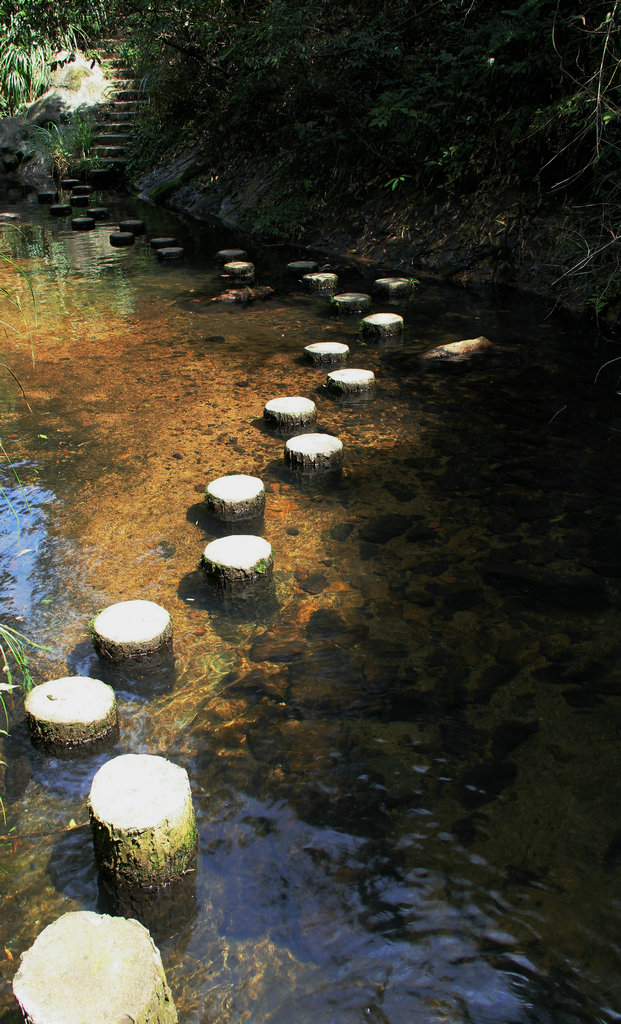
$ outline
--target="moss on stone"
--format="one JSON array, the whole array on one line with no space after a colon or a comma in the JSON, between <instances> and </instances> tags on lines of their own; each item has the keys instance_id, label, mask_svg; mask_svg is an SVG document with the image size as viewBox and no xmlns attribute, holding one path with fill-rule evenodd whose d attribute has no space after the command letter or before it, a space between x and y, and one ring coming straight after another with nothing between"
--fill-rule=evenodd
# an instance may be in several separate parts
<instances>
[{"instance_id":1,"label":"moss on stone","mask_svg":"<svg viewBox=\"0 0 621 1024\"><path fill-rule=\"evenodd\" d=\"M176 179L164 182L163 182L156 186L154 188L150 193L150 198L154 203L163 202L173 194L177 189L179 187L180 179Z\"/></svg>"}]
</instances>

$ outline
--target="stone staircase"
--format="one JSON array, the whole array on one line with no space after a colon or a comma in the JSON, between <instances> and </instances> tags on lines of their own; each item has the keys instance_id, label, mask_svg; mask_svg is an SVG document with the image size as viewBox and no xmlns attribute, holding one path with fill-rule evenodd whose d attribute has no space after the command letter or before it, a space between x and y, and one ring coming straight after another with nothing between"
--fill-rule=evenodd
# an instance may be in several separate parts
<instances>
[{"instance_id":1,"label":"stone staircase","mask_svg":"<svg viewBox=\"0 0 621 1024\"><path fill-rule=\"evenodd\" d=\"M111 81L109 102L98 113L95 128L94 144L91 151L98 156L102 167L113 167L118 170L124 169L127 159L127 143L131 132L134 119L140 107L146 100L142 92L140 82L127 67L123 59L117 55L123 40L119 38L108 38L100 41L98 47L102 66Z\"/></svg>"}]
</instances>

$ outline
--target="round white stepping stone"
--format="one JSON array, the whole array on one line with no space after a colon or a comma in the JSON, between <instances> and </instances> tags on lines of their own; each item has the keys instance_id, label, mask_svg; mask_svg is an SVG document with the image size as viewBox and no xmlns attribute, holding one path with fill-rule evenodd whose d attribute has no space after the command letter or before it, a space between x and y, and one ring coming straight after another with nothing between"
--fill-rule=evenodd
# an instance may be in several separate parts
<instances>
[{"instance_id":1,"label":"round white stepping stone","mask_svg":"<svg viewBox=\"0 0 621 1024\"><path fill-rule=\"evenodd\" d=\"M334 371L327 375L327 387L334 392L341 394L357 394L372 391L375 385L375 376L372 371L361 369L348 368Z\"/></svg>"},{"instance_id":2,"label":"round white stepping stone","mask_svg":"<svg viewBox=\"0 0 621 1024\"><path fill-rule=\"evenodd\" d=\"M216 257L220 262L225 263L243 260L247 254L245 250L231 248L233 249L224 249L217 252Z\"/></svg>"},{"instance_id":3,"label":"round white stepping stone","mask_svg":"<svg viewBox=\"0 0 621 1024\"><path fill-rule=\"evenodd\" d=\"M273 553L271 545L263 537L242 534L224 537L211 542L205 547L201 560L201 564L207 576L219 584L226 586L242 586L270 576L273 568Z\"/></svg>"},{"instance_id":4,"label":"round white stepping stone","mask_svg":"<svg viewBox=\"0 0 621 1024\"><path fill-rule=\"evenodd\" d=\"M282 430L293 429L313 425L316 420L316 407L314 402L301 396L289 396L271 400L265 405L263 414L266 423L271 427Z\"/></svg>"},{"instance_id":5,"label":"round white stepping stone","mask_svg":"<svg viewBox=\"0 0 621 1024\"><path fill-rule=\"evenodd\" d=\"M307 289L312 293L319 294L334 295L338 284L338 277L335 273L319 272L304 274L302 279Z\"/></svg>"},{"instance_id":6,"label":"round white stepping stone","mask_svg":"<svg viewBox=\"0 0 621 1024\"><path fill-rule=\"evenodd\" d=\"M96 616L92 624L92 632L95 645L99 653L116 660L126 657L134 657L148 654L157 650L172 638L172 625L170 615L165 609L153 602L144 600L131 600L111 605Z\"/></svg>"},{"instance_id":7,"label":"round white stepping stone","mask_svg":"<svg viewBox=\"0 0 621 1024\"><path fill-rule=\"evenodd\" d=\"M186 872L196 852L197 833L188 776L185 769L160 756L145 754L126 754L114 758L104 764L94 776L89 796L89 808L96 863L101 873L107 878L130 885L147 886L163 884L179 877Z\"/></svg>"},{"instance_id":8,"label":"round white stepping stone","mask_svg":"<svg viewBox=\"0 0 621 1024\"><path fill-rule=\"evenodd\" d=\"M295 275L302 275L309 274L317 270L318 265L315 261L309 260L302 260L298 261L292 261L287 264L287 268L289 272Z\"/></svg>"},{"instance_id":9,"label":"round white stepping stone","mask_svg":"<svg viewBox=\"0 0 621 1024\"><path fill-rule=\"evenodd\" d=\"M376 292L381 296L393 300L409 298L413 289L413 284L412 279L396 277L388 277L375 280L374 285Z\"/></svg>"},{"instance_id":10,"label":"round white stepping stone","mask_svg":"<svg viewBox=\"0 0 621 1024\"><path fill-rule=\"evenodd\" d=\"M235 281L250 281L254 279L255 271L255 267L253 263L240 260L237 260L225 263L224 269Z\"/></svg>"},{"instance_id":11,"label":"round white stepping stone","mask_svg":"<svg viewBox=\"0 0 621 1024\"><path fill-rule=\"evenodd\" d=\"M333 307L337 313L346 314L351 314L363 312L371 308L371 296L367 294L351 292L352 293L343 293L333 296L332 301Z\"/></svg>"},{"instance_id":12,"label":"round white stepping stone","mask_svg":"<svg viewBox=\"0 0 621 1024\"><path fill-rule=\"evenodd\" d=\"M34 742L53 749L86 745L104 738L116 732L118 717L116 697L113 689L102 681L84 676L73 676L55 679L34 687L26 696L24 703L30 734Z\"/></svg>"},{"instance_id":13,"label":"round white stepping stone","mask_svg":"<svg viewBox=\"0 0 621 1024\"><path fill-rule=\"evenodd\" d=\"M284 452L285 461L293 469L305 473L333 471L341 468L343 456L343 445L339 439L330 435L319 433L309 433L298 436L287 441Z\"/></svg>"},{"instance_id":14,"label":"round white stepping stone","mask_svg":"<svg viewBox=\"0 0 621 1024\"><path fill-rule=\"evenodd\" d=\"M364 341L377 344L391 340L395 340L401 337L403 332L403 318L397 314L383 313L376 313L368 316L362 319L360 326L361 336Z\"/></svg>"},{"instance_id":15,"label":"round white stepping stone","mask_svg":"<svg viewBox=\"0 0 621 1024\"><path fill-rule=\"evenodd\" d=\"M306 359L315 365L338 365L344 363L347 359L350 350L346 344L333 342L320 342L311 344L305 347L304 352Z\"/></svg>"},{"instance_id":16,"label":"round white stepping stone","mask_svg":"<svg viewBox=\"0 0 621 1024\"><path fill-rule=\"evenodd\" d=\"M139 1024L176 1024L177 1014L158 950L146 928L136 920L97 914L89 911L65 913L41 932L33 944L22 956L21 965L13 981L13 991L24 1018L32 1024L116 1024L123 1021Z\"/></svg>"},{"instance_id":17,"label":"round white stepping stone","mask_svg":"<svg viewBox=\"0 0 621 1024\"><path fill-rule=\"evenodd\" d=\"M249 475L237 474L218 478L208 484L205 495L205 500L211 513L221 519L228 521L259 516L263 513L265 506L265 487L260 479Z\"/></svg>"}]
</instances>

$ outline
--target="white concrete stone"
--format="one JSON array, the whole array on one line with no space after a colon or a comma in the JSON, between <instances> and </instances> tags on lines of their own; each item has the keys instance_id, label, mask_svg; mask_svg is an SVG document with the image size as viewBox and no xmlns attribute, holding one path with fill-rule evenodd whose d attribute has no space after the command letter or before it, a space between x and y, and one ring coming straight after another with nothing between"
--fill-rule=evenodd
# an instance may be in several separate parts
<instances>
[{"instance_id":1,"label":"white concrete stone","mask_svg":"<svg viewBox=\"0 0 621 1024\"><path fill-rule=\"evenodd\" d=\"M330 390L341 394L346 393L350 394L355 393L367 392L373 389L375 385L375 376L373 372L368 370L353 368L347 368L334 371L327 375L327 385Z\"/></svg>"},{"instance_id":2,"label":"white concrete stone","mask_svg":"<svg viewBox=\"0 0 621 1024\"><path fill-rule=\"evenodd\" d=\"M118 603L108 607L97 615L92 624L94 642L99 652L116 660L123 657L129 657L152 653L172 638L172 625L169 613L165 609L153 602L142 600L131 600Z\"/></svg>"},{"instance_id":3,"label":"white concrete stone","mask_svg":"<svg viewBox=\"0 0 621 1024\"><path fill-rule=\"evenodd\" d=\"M338 284L338 277L335 273L319 272L305 274L302 279L307 289L312 293L319 294L334 295Z\"/></svg>"},{"instance_id":4,"label":"white concrete stone","mask_svg":"<svg viewBox=\"0 0 621 1024\"><path fill-rule=\"evenodd\" d=\"M363 293L342 293L333 296L332 301L333 308L339 313L344 314L351 314L363 312L371 308L372 299L370 295Z\"/></svg>"},{"instance_id":5,"label":"white concrete stone","mask_svg":"<svg viewBox=\"0 0 621 1024\"><path fill-rule=\"evenodd\" d=\"M310 344L304 348L304 352L306 359L316 365L338 365L343 363L347 360L349 353L349 348L346 344L334 342L321 342Z\"/></svg>"},{"instance_id":6,"label":"white concrete stone","mask_svg":"<svg viewBox=\"0 0 621 1024\"><path fill-rule=\"evenodd\" d=\"M219 261L223 263L230 263L228 262L243 260L247 253L241 249L235 249L224 249L217 252L216 256Z\"/></svg>"},{"instance_id":7,"label":"white concrete stone","mask_svg":"<svg viewBox=\"0 0 621 1024\"><path fill-rule=\"evenodd\" d=\"M374 283L375 291L381 296L392 300L405 299L409 298L412 293L414 285L411 279L398 277L378 278Z\"/></svg>"},{"instance_id":8,"label":"white concrete stone","mask_svg":"<svg viewBox=\"0 0 621 1024\"><path fill-rule=\"evenodd\" d=\"M316 407L314 402L301 396L288 396L271 400L264 407L264 419L268 425L283 430L312 425L316 419Z\"/></svg>"},{"instance_id":9,"label":"white concrete stone","mask_svg":"<svg viewBox=\"0 0 621 1024\"><path fill-rule=\"evenodd\" d=\"M263 513L265 505L265 487L259 478L242 474L236 474L221 477L209 483L206 490L205 500L211 512L220 518L226 520L232 520L257 516Z\"/></svg>"},{"instance_id":10,"label":"white concrete stone","mask_svg":"<svg viewBox=\"0 0 621 1024\"><path fill-rule=\"evenodd\" d=\"M287 268L293 275L299 275L310 274L317 270L318 265L315 261L309 260L301 260L299 261L293 261L287 264Z\"/></svg>"},{"instance_id":11,"label":"white concrete stone","mask_svg":"<svg viewBox=\"0 0 621 1024\"><path fill-rule=\"evenodd\" d=\"M284 453L285 460L292 469L308 473L337 470L341 467L343 456L343 444L339 439L331 435L320 433L308 433L292 438L286 442Z\"/></svg>"},{"instance_id":12,"label":"white concrete stone","mask_svg":"<svg viewBox=\"0 0 621 1024\"><path fill-rule=\"evenodd\" d=\"M394 340L402 336L403 328L403 318L397 314L385 313L372 314L362 319L360 326L362 340L373 343L382 343L390 340Z\"/></svg>"},{"instance_id":13,"label":"white concrete stone","mask_svg":"<svg viewBox=\"0 0 621 1024\"><path fill-rule=\"evenodd\" d=\"M207 576L224 585L243 585L271 575L273 564L273 553L271 545L264 538L253 535L243 535L239 534L220 538L210 543L205 547L201 561L202 566Z\"/></svg>"},{"instance_id":14,"label":"white concrete stone","mask_svg":"<svg viewBox=\"0 0 621 1024\"><path fill-rule=\"evenodd\" d=\"M32 740L51 747L73 747L102 739L116 730L118 719L116 697L113 689L102 681L84 676L71 676L48 681L33 688L26 696L24 706Z\"/></svg>"},{"instance_id":15,"label":"white concrete stone","mask_svg":"<svg viewBox=\"0 0 621 1024\"><path fill-rule=\"evenodd\" d=\"M248 281L254 279L255 271L254 263L238 260L225 263L224 268L225 272L231 276L234 280L241 281Z\"/></svg>"}]
</instances>

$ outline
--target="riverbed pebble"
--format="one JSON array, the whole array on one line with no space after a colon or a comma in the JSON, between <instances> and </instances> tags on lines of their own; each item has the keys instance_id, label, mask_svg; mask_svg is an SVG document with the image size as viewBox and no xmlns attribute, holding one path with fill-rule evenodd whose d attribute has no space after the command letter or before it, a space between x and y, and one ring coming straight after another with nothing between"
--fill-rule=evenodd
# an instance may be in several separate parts
<instances>
[{"instance_id":1,"label":"riverbed pebble","mask_svg":"<svg viewBox=\"0 0 621 1024\"><path fill-rule=\"evenodd\" d=\"M211 542L205 547L201 560L202 567L208 578L220 585L238 587L271 577L273 565L273 551L270 543L260 536L239 534L223 537Z\"/></svg>"},{"instance_id":2,"label":"riverbed pebble","mask_svg":"<svg viewBox=\"0 0 621 1024\"><path fill-rule=\"evenodd\" d=\"M377 344L395 340L401 338L403 331L403 318L397 314L385 313L376 313L363 318L360 324L361 337L363 341Z\"/></svg>"},{"instance_id":3,"label":"riverbed pebble","mask_svg":"<svg viewBox=\"0 0 621 1024\"><path fill-rule=\"evenodd\" d=\"M172 625L169 613L159 605L151 601L138 599L120 602L106 608L95 617L92 624L93 639L97 652L114 660L140 656L155 652L172 639Z\"/></svg>"},{"instance_id":4,"label":"riverbed pebble","mask_svg":"<svg viewBox=\"0 0 621 1024\"><path fill-rule=\"evenodd\" d=\"M267 425L278 430L295 429L312 425L316 420L316 407L314 402L301 396L290 396L270 400L266 403L263 413L264 419Z\"/></svg>"},{"instance_id":5,"label":"riverbed pebble","mask_svg":"<svg viewBox=\"0 0 621 1024\"><path fill-rule=\"evenodd\" d=\"M338 277L336 274L327 272L316 272L307 274L301 278L308 291L317 294L333 295L336 291L338 283Z\"/></svg>"},{"instance_id":6,"label":"riverbed pebble","mask_svg":"<svg viewBox=\"0 0 621 1024\"><path fill-rule=\"evenodd\" d=\"M365 393L373 390L375 386L375 376L373 371L355 368L346 368L339 370L333 371L327 375L326 383L330 391L340 394L350 394Z\"/></svg>"},{"instance_id":7,"label":"riverbed pebble","mask_svg":"<svg viewBox=\"0 0 621 1024\"><path fill-rule=\"evenodd\" d=\"M241 474L235 474L220 477L210 482L206 489L205 500L210 512L215 516L226 521L256 517L263 514L265 506L265 489L261 480L253 476Z\"/></svg>"},{"instance_id":8,"label":"riverbed pebble","mask_svg":"<svg viewBox=\"0 0 621 1024\"><path fill-rule=\"evenodd\" d=\"M371 308L371 296L364 293L359 293L351 292L347 293L335 294L332 298L332 308L336 313L345 315L350 314L357 314L365 311Z\"/></svg>"},{"instance_id":9,"label":"riverbed pebble","mask_svg":"<svg viewBox=\"0 0 621 1024\"><path fill-rule=\"evenodd\" d=\"M124 754L107 761L94 775L88 800L96 863L103 877L128 885L145 886L164 884L178 878L187 871L196 852L197 834L189 780L185 769L158 755L144 754Z\"/></svg>"},{"instance_id":10,"label":"riverbed pebble","mask_svg":"<svg viewBox=\"0 0 621 1024\"><path fill-rule=\"evenodd\" d=\"M347 360L349 353L349 346L343 343L333 342L321 342L310 344L304 348L305 359L315 365L339 365L343 363Z\"/></svg>"},{"instance_id":11,"label":"riverbed pebble","mask_svg":"<svg viewBox=\"0 0 621 1024\"><path fill-rule=\"evenodd\" d=\"M116 696L112 688L100 680L84 676L71 676L48 681L32 688L25 698L24 705L31 739L36 744L52 750L90 745L116 733L118 720Z\"/></svg>"},{"instance_id":12,"label":"riverbed pebble","mask_svg":"<svg viewBox=\"0 0 621 1024\"><path fill-rule=\"evenodd\" d=\"M41 931L31 947L23 953L20 966L13 980L13 992L25 1019L32 1024L111 1024L121 1021L132 1021L136 1024L176 1024L177 1013L167 981L159 952L146 928L136 920L97 914L90 910L65 913Z\"/></svg>"},{"instance_id":13,"label":"riverbed pebble","mask_svg":"<svg viewBox=\"0 0 621 1024\"><path fill-rule=\"evenodd\" d=\"M303 473L312 473L339 470L343 459L343 444L339 439L331 435L320 433L309 433L300 435L287 441L285 446L284 455L285 461L290 468Z\"/></svg>"}]
</instances>

